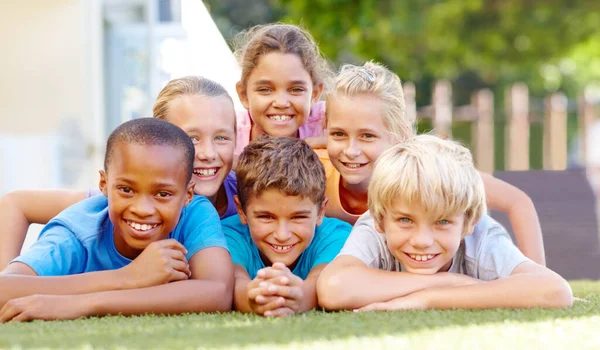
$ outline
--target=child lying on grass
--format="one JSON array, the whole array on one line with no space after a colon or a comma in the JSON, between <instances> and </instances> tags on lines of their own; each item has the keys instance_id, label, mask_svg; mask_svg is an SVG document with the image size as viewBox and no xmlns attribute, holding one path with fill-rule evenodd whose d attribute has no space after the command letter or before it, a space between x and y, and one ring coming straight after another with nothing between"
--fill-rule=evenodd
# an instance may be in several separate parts
<instances>
[{"instance_id":1,"label":"child lying on grass","mask_svg":"<svg viewBox=\"0 0 600 350\"><path fill-rule=\"evenodd\" d=\"M505 229L485 214L486 206L483 181L473 166L471 153L458 143L427 135L419 135L384 152L377 161L369 186L368 211L360 217L339 256L323 270L317 286L320 305L328 309L391 310L404 309L493 308L566 307L572 305L572 294L568 283L554 272L529 260L513 244Z\"/></svg>"},{"instance_id":2,"label":"child lying on grass","mask_svg":"<svg viewBox=\"0 0 600 350\"><path fill-rule=\"evenodd\" d=\"M325 189L325 173L318 157L306 142L292 137L264 137L249 143L240 155L236 169L238 189L238 195L234 198L239 215L221 221L234 264L235 276L234 306L238 311L255 313L266 316L284 316L309 310L318 306L315 285L321 271L340 251L350 232L352 226L340 220L323 217L327 200L324 195Z\"/></svg>"},{"instance_id":3,"label":"child lying on grass","mask_svg":"<svg viewBox=\"0 0 600 350\"><path fill-rule=\"evenodd\" d=\"M194 158L194 147L188 135L175 125L158 119L142 118L124 123L113 132L107 142L104 170L100 172L100 188L104 195L89 198L66 209L44 227L37 242L22 255L13 260L0 275L0 321L23 321L35 319L72 319L95 315L118 314L128 315L149 313L170 314L189 312L225 311L230 309L233 284L233 270L221 229L219 217L213 205L204 197L194 197L194 185L191 180Z\"/></svg>"}]
</instances>

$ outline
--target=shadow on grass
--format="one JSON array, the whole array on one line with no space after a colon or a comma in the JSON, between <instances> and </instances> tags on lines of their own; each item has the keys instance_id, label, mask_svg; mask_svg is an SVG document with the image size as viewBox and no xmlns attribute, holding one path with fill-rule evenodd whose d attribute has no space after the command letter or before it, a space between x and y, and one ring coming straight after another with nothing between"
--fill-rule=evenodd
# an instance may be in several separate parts
<instances>
[{"instance_id":1,"label":"shadow on grass","mask_svg":"<svg viewBox=\"0 0 600 350\"><path fill-rule=\"evenodd\" d=\"M9 324L0 326L0 347L88 348L88 346L106 348L172 348L176 349L206 347L284 346L293 343L297 344L353 338L395 336L426 330L460 326L512 323L526 323L560 319L572 319L600 315L600 282L580 283L574 282L573 286L576 295L589 299L588 303L576 303L572 309L555 310L541 309L520 310L500 309L476 311L466 310L439 311L435 310L418 311L366 313L342 312L338 313L312 312L284 319L266 319L261 317L236 313L187 315L175 317L148 316L140 317L110 317L61 322L36 322L25 324Z\"/></svg>"}]
</instances>

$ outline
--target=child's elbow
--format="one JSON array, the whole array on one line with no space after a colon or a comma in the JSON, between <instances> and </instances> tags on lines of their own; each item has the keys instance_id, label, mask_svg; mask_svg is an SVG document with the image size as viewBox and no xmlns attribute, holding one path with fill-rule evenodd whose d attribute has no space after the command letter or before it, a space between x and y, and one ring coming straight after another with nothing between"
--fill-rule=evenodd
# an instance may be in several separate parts
<instances>
[{"instance_id":1,"label":"child's elbow","mask_svg":"<svg viewBox=\"0 0 600 350\"><path fill-rule=\"evenodd\" d=\"M553 284L552 282L549 292L545 295L547 295L546 301L549 307L554 308L562 308L571 307L573 304L573 296L571 288L567 281L560 277L559 276Z\"/></svg>"},{"instance_id":2,"label":"child's elbow","mask_svg":"<svg viewBox=\"0 0 600 350\"><path fill-rule=\"evenodd\" d=\"M212 281L212 285L209 293L200 293L198 300L199 302L195 308L197 312L224 312L231 311L233 298L233 289L231 285L225 281ZM207 305L207 300L209 301Z\"/></svg>"},{"instance_id":3,"label":"child's elbow","mask_svg":"<svg viewBox=\"0 0 600 350\"><path fill-rule=\"evenodd\" d=\"M340 310L346 308L344 297L343 284L342 279L339 274L332 273L334 274L322 274L317 283L317 293L319 306L327 310Z\"/></svg>"},{"instance_id":4,"label":"child's elbow","mask_svg":"<svg viewBox=\"0 0 600 350\"><path fill-rule=\"evenodd\" d=\"M232 286L227 283L221 283L220 286L220 294L216 294L221 296L220 300L221 301L217 303L215 311L220 312L225 312L233 310L232 309L233 295L233 290Z\"/></svg>"}]
</instances>

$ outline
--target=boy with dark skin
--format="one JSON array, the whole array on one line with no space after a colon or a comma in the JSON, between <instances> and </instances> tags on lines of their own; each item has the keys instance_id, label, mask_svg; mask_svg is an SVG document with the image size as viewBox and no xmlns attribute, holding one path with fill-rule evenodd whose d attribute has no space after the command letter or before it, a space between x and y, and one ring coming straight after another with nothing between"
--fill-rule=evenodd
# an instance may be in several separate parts
<instances>
[{"instance_id":1,"label":"boy with dark skin","mask_svg":"<svg viewBox=\"0 0 600 350\"><path fill-rule=\"evenodd\" d=\"M142 118L124 123L113 132L108 140L104 169L100 171L100 188L104 195L85 200L63 211L45 227L36 243L22 255L14 260L0 275L0 321L25 321L35 319L53 320L112 314L132 315L149 313L172 314L195 312L228 311L231 307L233 280L233 270L216 210L206 198L192 195L194 185L190 180L193 166L194 148L188 136L178 127L158 119Z\"/></svg>"}]
</instances>

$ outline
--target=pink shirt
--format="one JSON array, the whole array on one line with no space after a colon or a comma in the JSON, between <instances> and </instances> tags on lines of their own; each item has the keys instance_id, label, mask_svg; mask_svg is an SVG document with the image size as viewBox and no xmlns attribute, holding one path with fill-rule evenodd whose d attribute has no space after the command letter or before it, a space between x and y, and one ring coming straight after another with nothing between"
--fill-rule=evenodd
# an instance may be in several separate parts
<instances>
[{"instance_id":1,"label":"pink shirt","mask_svg":"<svg viewBox=\"0 0 600 350\"><path fill-rule=\"evenodd\" d=\"M304 124L299 129L299 138L303 139L314 136L320 136L324 134L323 123L325 115L325 101L320 101L312 106L310 115ZM239 155L250 141L252 122L248 110L243 110L236 113L237 130L235 155Z\"/></svg>"}]
</instances>

